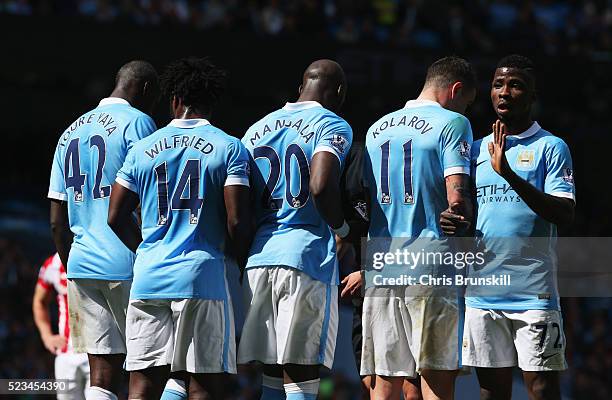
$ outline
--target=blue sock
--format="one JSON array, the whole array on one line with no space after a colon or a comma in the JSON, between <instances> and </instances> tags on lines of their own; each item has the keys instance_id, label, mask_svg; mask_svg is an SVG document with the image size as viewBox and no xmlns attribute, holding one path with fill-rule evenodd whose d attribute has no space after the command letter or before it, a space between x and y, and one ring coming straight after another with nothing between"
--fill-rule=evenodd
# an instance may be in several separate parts
<instances>
[{"instance_id":1,"label":"blue sock","mask_svg":"<svg viewBox=\"0 0 612 400\"><path fill-rule=\"evenodd\" d=\"M185 383L181 380L175 379L169 379L163 392L160 400L184 400L188 399L188 395L186 389Z\"/></svg>"},{"instance_id":2,"label":"blue sock","mask_svg":"<svg viewBox=\"0 0 612 400\"><path fill-rule=\"evenodd\" d=\"M262 377L262 391L261 395L260 400L286 400L285 392L283 384L283 378L275 377L270 377L264 374Z\"/></svg>"},{"instance_id":3,"label":"blue sock","mask_svg":"<svg viewBox=\"0 0 612 400\"><path fill-rule=\"evenodd\" d=\"M262 386L262 393L260 399L261 400L285 400L286 398L284 389L280 389L268 387L266 386Z\"/></svg>"}]
</instances>

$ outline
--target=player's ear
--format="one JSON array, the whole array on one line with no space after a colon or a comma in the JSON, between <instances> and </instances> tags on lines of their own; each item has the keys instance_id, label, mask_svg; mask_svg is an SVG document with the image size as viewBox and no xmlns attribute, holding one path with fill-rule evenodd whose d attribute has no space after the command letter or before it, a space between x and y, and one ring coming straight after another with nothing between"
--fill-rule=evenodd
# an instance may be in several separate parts
<instances>
[{"instance_id":1,"label":"player's ear","mask_svg":"<svg viewBox=\"0 0 612 400\"><path fill-rule=\"evenodd\" d=\"M303 85L300 85L298 89L298 92L301 96L303 89Z\"/></svg>"},{"instance_id":2,"label":"player's ear","mask_svg":"<svg viewBox=\"0 0 612 400\"><path fill-rule=\"evenodd\" d=\"M463 83L459 81L451 85L450 90L450 98L452 99L456 98L459 94L460 91L463 87Z\"/></svg>"}]
</instances>

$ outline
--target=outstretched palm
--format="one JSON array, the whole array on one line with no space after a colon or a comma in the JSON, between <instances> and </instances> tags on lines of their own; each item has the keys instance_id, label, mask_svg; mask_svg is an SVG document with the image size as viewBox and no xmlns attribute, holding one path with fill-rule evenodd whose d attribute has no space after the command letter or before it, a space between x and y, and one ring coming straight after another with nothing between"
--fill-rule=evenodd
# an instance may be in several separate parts
<instances>
[{"instance_id":1,"label":"outstretched palm","mask_svg":"<svg viewBox=\"0 0 612 400\"><path fill-rule=\"evenodd\" d=\"M510 170L509 164L505 155L506 133L506 128L503 122L498 120L492 125L493 131L493 141L488 143L488 150L491 157L491 163L492 167L499 175L504 176L505 173Z\"/></svg>"}]
</instances>

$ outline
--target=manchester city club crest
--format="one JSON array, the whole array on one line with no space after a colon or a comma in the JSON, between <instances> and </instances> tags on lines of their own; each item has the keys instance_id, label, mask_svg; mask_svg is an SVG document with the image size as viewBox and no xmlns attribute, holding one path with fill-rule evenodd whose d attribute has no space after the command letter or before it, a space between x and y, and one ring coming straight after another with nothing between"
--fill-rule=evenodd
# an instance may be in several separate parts
<instances>
[{"instance_id":1,"label":"manchester city club crest","mask_svg":"<svg viewBox=\"0 0 612 400\"><path fill-rule=\"evenodd\" d=\"M526 171L533 170L535 165L535 150L524 149L518 152L516 163L516 168L519 170Z\"/></svg>"}]
</instances>

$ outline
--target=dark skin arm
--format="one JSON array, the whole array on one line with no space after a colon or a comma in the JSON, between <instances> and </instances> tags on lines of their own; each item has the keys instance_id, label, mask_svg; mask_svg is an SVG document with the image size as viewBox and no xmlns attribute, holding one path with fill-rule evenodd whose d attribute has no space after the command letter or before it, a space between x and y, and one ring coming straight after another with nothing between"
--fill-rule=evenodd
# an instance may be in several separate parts
<instances>
[{"instance_id":1,"label":"dark skin arm","mask_svg":"<svg viewBox=\"0 0 612 400\"><path fill-rule=\"evenodd\" d=\"M61 260L67 270L68 262L68 258L73 238L73 234L70 229L68 215L67 203L63 201L52 199L50 209L50 221L52 237Z\"/></svg>"},{"instance_id":2,"label":"dark skin arm","mask_svg":"<svg viewBox=\"0 0 612 400\"><path fill-rule=\"evenodd\" d=\"M226 209L227 221L227 229L229 241L227 247L229 255L233 257L237 262L242 270L246 262L251 241L251 233L250 192L249 187L241 185L224 186L224 200Z\"/></svg>"},{"instance_id":3,"label":"dark skin arm","mask_svg":"<svg viewBox=\"0 0 612 400\"><path fill-rule=\"evenodd\" d=\"M516 192L535 213L550 222L559 226L568 225L572 223L574 218L574 203L571 199L556 197L541 191L519 176L512 170L507 160L505 153L506 147L506 126L499 120L493 124L493 130L494 140L488 146L489 153L491 157L491 163L494 170L509 183Z\"/></svg>"},{"instance_id":4,"label":"dark skin arm","mask_svg":"<svg viewBox=\"0 0 612 400\"><path fill-rule=\"evenodd\" d=\"M117 183L115 183L112 188L109 209L108 220L108 224L118 237L131 251L135 253L142 240L141 232L137 221L133 218L132 213L138 206L139 202L139 198L137 194Z\"/></svg>"},{"instance_id":5,"label":"dark skin arm","mask_svg":"<svg viewBox=\"0 0 612 400\"><path fill-rule=\"evenodd\" d=\"M340 164L338 159L334 154L324 151L315 154L312 160L310 174L310 192L320 215L333 230L341 227L344 221L341 192L339 183L340 177Z\"/></svg>"}]
</instances>

